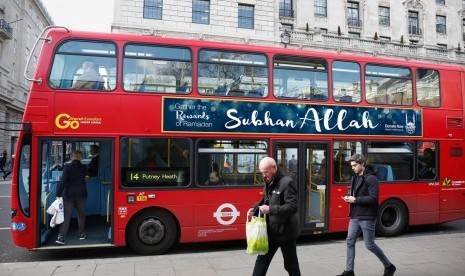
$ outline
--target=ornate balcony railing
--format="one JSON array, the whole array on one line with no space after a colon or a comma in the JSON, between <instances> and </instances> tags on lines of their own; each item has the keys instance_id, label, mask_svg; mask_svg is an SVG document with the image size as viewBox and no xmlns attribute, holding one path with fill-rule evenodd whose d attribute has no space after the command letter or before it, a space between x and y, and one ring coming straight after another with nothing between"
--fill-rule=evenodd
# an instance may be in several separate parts
<instances>
[{"instance_id":1,"label":"ornate balcony railing","mask_svg":"<svg viewBox=\"0 0 465 276\"><path fill-rule=\"evenodd\" d=\"M279 16L281 17L285 17L294 18L294 11L291 9L279 9Z\"/></svg>"},{"instance_id":2,"label":"ornate balcony railing","mask_svg":"<svg viewBox=\"0 0 465 276\"><path fill-rule=\"evenodd\" d=\"M465 64L465 51L460 51L456 49L440 49L432 47L426 47L421 45L393 42L387 42L369 39L354 38L346 36L340 36L333 34L312 33L303 31L290 30L291 35L288 47L298 47L302 49L341 52L375 56L381 56L401 59L426 61L435 62L443 62L457 64Z\"/></svg>"},{"instance_id":3,"label":"ornate balcony railing","mask_svg":"<svg viewBox=\"0 0 465 276\"><path fill-rule=\"evenodd\" d=\"M357 18L348 18L347 21L348 26L350 27L354 27L361 28L362 26L362 21Z\"/></svg>"},{"instance_id":4,"label":"ornate balcony railing","mask_svg":"<svg viewBox=\"0 0 465 276\"><path fill-rule=\"evenodd\" d=\"M0 19L0 38L3 39L12 39L13 35L13 29L8 22L7 23L4 19Z\"/></svg>"}]
</instances>

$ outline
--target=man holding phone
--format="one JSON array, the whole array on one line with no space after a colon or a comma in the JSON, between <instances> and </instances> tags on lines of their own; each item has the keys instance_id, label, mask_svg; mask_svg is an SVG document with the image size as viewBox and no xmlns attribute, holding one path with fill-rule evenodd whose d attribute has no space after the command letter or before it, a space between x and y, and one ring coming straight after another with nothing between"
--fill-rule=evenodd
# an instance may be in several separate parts
<instances>
[{"instance_id":1,"label":"man holding phone","mask_svg":"<svg viewBox=\"0 0 465 276\"><path fill-rule=\"evenodd\" d=\"M366 167L366 157L362 154L354 154L349 160L352 169L354 173L351 184L350 194L341 198L350 205L350 219L346 241L347 245L347 250L346 269L339 276L354 276L355 245L358 237L363 231L363 238L367 249L377 256L384 266L384 272L383 276L392 276L397 268L393 265L374 241L375 237L375 229L378 212L378 203L379 195L378 180L374 172Z\"/></svg>"}]
</instances>

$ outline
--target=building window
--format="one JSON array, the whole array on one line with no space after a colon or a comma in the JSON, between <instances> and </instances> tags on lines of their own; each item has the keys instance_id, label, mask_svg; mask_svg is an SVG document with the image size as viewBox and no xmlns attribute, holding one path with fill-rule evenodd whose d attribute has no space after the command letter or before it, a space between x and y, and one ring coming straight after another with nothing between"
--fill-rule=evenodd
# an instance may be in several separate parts
<instances>
[{"instance_id":1,"label":"building window","mask_svg":"<svg viewBox=\"0 0 465 276\"><path fill-rule=\"evenodd\" d=\"M318 28L320 29L320 33L323 34L327 34L328 33L328 29L324 28Z\"/></svg>"},{"instance_id":2,"label":"building window","mask_svg":"<svg viewBox=\"0 0 465 276\"><path fill-rule=\"evenodd\" d=\"M439 5L445 5L445 0L436 0L436 4Z\"/></svg>"},{"instance_id":3,"label":"building window","mask_svg":"<svg viewBox=\"0 0 465 276\"><path fill-rule=\"evenodd\" d=\"M254 6L239 4L238 7L238 28L254 29Z\"/></svg>"},{"instance_id":4,"label":"building window","mask_svg":"<svg viewBox=\"0 0 465 276\"><path fill-rule=\"evenodd\" d=\"M327 0L315 0L314 3L314 15L316 16L327 17Z\"/></svg>"},{"instance_id":5,"label":"building window","mask_svg":"<svg viewBox=\"0 0 465 276\"><path fill-rule=\"evenodd\" d=\"M445 16L441 16L437 15L436 18L436 29L437 33L447 34L446 33L446 18Z\"/></svg>"},{"instance_id":6,"label":"building window","mask_svg":"<svg viewBox=\"0 0 465 276\"><path fill-rule=\"evenodd\" d=\"M418 12L413 11L409 11L408 14L408 28L409 34L420 34L419 21Z\"/></svg>"},{"instance_id":7,"label":"building window","mask_svg":"<svg viewBox=\"0 0 465 276\"><path fill-rule=\"evenodd\" d=\"M280 0L279 3L279 16L282 17L293 17L292 2L292 0Z\"/></svg>"},{"instance_id":8,"label":"building window","mask_svg":"<svg viewBox=\"0 0 465 276\"><path fill-rule=\"evenodd\" d=\"M193 0L192 23L207 24L209 24L210 4L210 1L206 0Z\"/></svg>"},{"instance_id":9,"label":"building window","mask_svg":"<svg viewBox=\"0 0 465 276\"><path fill-rule=\"evenodd\" d=\"M162 16L163 0L144 0L143 17L146 18L153 19L157 19L162 20Z\"/></svg>"},{"instance_id":10,"label":"building window","mask_svg":"<svg viewBox=\"0 0 465 276\"><path fill-rule=\"evenodd\" d=\"M348 17L347 15L348 21L348 25L350 26L361 27L361 23L359 13L359 3L355 2L348 2Z\"/></svg>"},{"instance_id":11,"label":"building window","mask_svg":"<svg viewBox=\"0 0 465 276\"><path fill-rule=\"evenodd\" d=\"M438 49L443 50L447 50L447 44L437 44Z\"/></svg>"},{"instance_id":12,"label":"building window","mask_svg":"<svg viewBox=\"0 0 465 276\"><path fill-rule=\"evenodd\" d=\"M380 36L379 38L380 42L391 42L391 37L384 36Z\"/></svg>"},{"instance_id":13,"label":"building window","mask_svg":"<svg viewBox=\"0 0 465 276\"><path fill-rule=\"evenodd\" d=\"M384 7L380 6L379 9L379 25L384 26L390 26L390 8L388 7Z\"/></svg>"}]
</instances>

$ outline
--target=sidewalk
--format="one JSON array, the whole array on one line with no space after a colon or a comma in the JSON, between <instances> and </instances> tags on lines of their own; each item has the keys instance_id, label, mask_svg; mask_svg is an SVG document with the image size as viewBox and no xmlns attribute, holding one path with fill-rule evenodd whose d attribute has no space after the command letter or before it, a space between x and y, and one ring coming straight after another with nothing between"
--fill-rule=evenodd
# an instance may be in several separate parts
<instances>
[{"instance_id":1,"label":"sidewalk","mask_svg":"<svg viewBox=\"0 0 465 276\"><path fill-rule=\"evenodd\" d=\"M86 260L9 263L0 263L0 276L48 276L52 275L101 276L141 276L145 275L182 276L192 275L199 276L234 276L251 275L256 257L247 255L244 250L236 250L216 252L183 254L169 254L165 255ZM413 237L377 238L376 242L397 267L396 276L407 275L415 276L420 275L465 276L465 233L453 233L451 234L437 234ZM343 271L345 264L345 241L332 241L324 244L298 244L298 254L302 275L327 276L336 275ZM357 276L383 275L383 268L380 262L365 247L363 241L359 240L357 248L355 272ZM283 268L282 252L278 251L270 267L267 276L277 276L288 275Z\"/></svg>"}]
</instances>

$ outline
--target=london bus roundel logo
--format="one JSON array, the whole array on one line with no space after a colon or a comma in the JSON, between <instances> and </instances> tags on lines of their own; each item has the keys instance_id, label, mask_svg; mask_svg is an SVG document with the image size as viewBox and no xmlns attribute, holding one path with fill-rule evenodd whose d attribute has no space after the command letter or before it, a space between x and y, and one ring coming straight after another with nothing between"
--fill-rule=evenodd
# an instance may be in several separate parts
<instances>
[{"instance_id":1,"label":"london bus roundel logo","mask_svg":"<svg viewBox=\"0 0 465 276\"><path fill-rule=\"evenodd\" d=\"M60 129L64 129L68 128L68 127L72 129L76 129L78 128L80 124L79 121L73 119L70 115L65 113L60 113L62 114L57 115L55 119L55 123L56 127Z\"/></svg>"},{"instance_id":2,"label":"london bus roundel logo","mask_svg":"<svg viewBox=\"0 0 465 276\"><path fill-rule=\"evenodd\" d=\"M234 205L230 203L225 203L221 205L220 205L216 211L213 215L221 225L229 225L235 222L238 216L240 216L240 213Z\"/></svg>"}]
</instances>

